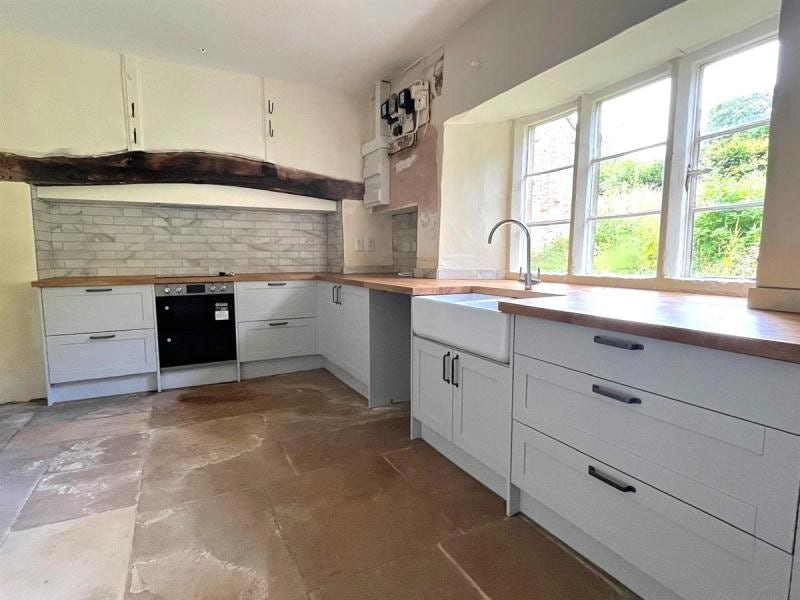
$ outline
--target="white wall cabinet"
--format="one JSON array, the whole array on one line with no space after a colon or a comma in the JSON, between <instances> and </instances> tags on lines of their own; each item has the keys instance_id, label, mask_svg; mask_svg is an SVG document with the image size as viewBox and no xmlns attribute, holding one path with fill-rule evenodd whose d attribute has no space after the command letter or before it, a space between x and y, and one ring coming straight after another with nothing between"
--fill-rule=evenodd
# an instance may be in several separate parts
<instances>
[{"instance_id":1,"label":"white wall cabinet","mask_svg":"<svg viewBox=\"0 0 800 600\"><path fill-rule=\"evenodd\" d=\"M195 67L139 58L138 63L140 93L142 98L141 115L141 143L147 151L202 151L237 155L260 160L266 159L261 78L252 75Z\"/></svg>"},{"instance_id":2,"label":"white wall cabinet","mask_svg":"<svg viewBox=\"0 0 800 600\"><path fill-rule=\"evenodd\" d=\"M356 99L340 92L292 82L267 79L264 83L264 95L266 102L267 159L282 166L291 167L333 177L354 180L362 180L361 131L366 124L368 109Z\"/></svg>"},{"instance_id":3,"label":"white wall cabinet","mask_svg":"<svg viewBox=\"0 0 800 600\"><path fill-rule=\"evenodd\" d=\"M91 155L124 151L127 146L120 54L90 49L55 42L42 38L5 33L0 35L0 70L3 80L0 88L0 150L28 155L57 154Z\"/></svg>"},{"instance_id":4,"label":"white wall cabinet","mask_svg":"<svg viewBox=\"0 0 800 600\"><path fill-rule=\"evenodd\" d=\"M412 344L412 408L414 417L501 475L506 476L509 468L510 453L511 389L511 368L416 336Z\"/></svg>"}]
</instances>

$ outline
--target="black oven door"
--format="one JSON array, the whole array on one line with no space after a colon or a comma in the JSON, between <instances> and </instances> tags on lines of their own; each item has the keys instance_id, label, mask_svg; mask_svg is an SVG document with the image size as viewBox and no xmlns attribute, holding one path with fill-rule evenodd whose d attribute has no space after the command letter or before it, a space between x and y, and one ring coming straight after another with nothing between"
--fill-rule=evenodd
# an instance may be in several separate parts
<instances>
[{"instance_id":1,"label":"black oven door","mask_svg":"<svg viewBox=\"0 0 800 600\"><path fill-rule=\"evenodd\" d=\"M157 297L156 301L159 347L159 362L161 367L170 367L236 360L236 345L234 299L234 294L184 296L174 297Z\"/></svg>"}]
</instances>

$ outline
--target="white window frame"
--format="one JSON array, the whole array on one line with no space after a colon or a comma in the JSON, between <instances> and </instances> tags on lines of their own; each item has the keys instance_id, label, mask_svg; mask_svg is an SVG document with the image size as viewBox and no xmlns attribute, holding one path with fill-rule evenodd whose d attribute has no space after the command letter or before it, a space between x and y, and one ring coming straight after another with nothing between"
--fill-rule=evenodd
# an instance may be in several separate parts
<instances>
[{"instance_id":1,"label":"white window frame","mask_svg":"<svg viewBox=\"0 0 800 600\"><path fill-rule=\"evenodd\" d=\"M512 217L527 222L524 213L524 179L527 167L526 128L555 119L578 109L570 236L570 250L567 275L542 274L543 280L631 286L654 289L742 293L754 284L752 279L690 278L693 209L689 206L691 197L685 188L687 171L695 156L700 75L703 65L778 37L778 19L771 18L744 31L669 62L661 66L590 94L582 95L573 102L515 120L514 133L514 165L511 210ZM598 135L597 109L600 102L665 77L671 77L672 86L662 199L657 274L653 277L635 277L620 275L591 275L591 250L589 208L593 199L592 158ZM514 231L510 237L510 273L527 268L522 233Z\"/></svg>"},{"instance_id":2,"label":"white window frame","mask_svg":"<svg viewBox=\"0 0 800 600\"><path fill-rule=\"evenodd\" d=\"M685 228L681 239L684 245L677 271L681 277L691 278L691 269L693 245L693 218L699 212L735 210L756 207L763 207L764 201L743 202L733 205L716 205L698 208L695 206L698 177L689 173L689 169L695 168L699 163L701 145L703 141L732 135L739 132L770 125L771 118L721 130L710 134L700 134L699 107L702 90L702 69L709 64L778 38L777 32L773 31L754 38L750 36L733 41L729 39L722 43L713 45L686 58L682 67L691 73L694 84L690 91L692 95L689 105L692 111L687 135L689 144L684 172L683 194L686 214L683 224Z\"/></svg>"},{"instance_id":3,"label":"white window frame","mask_svg":"<svg viewBox=\"0 0 800 600\"><path fill-rule=\"evenodd\" d=\"M579 112L577 103L573 102L559 106L553 109L521 118L516 120L514 126L514 146L515 150L513 170L512 213L513 217L523 222L531 230L529 215L526 214L525 182L527 178L533 174L527 174L528 156L528 131L532 128L556 120L574 112ZM510 269L515 272L527 270L527 263L525 257L525 246L522 234L517 228L513 228L511 236ZM575 175L577 168L576 160L573 160L573 199L569 221L563 220L536 223L537 227L549 224L557 224L570 223L570 237L574 220L574 197ZM578 129L580 126L580 117L578 113ZM551 171L564 170L567 166ZM571 272L568 264L567 273ZM578 133L576 130L576 147Z\"/></svg>"}]
</instances>

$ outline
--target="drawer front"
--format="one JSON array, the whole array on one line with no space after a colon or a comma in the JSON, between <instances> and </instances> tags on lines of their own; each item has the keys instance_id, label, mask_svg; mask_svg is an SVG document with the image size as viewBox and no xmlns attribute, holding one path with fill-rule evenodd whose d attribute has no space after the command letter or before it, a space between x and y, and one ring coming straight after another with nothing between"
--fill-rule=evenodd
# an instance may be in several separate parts
<instances>
[{"instance_id":1,"label":"drawer front","mask_svg":"<svg viewBox=\"0 0 800 600\"><path fill-rule=\"evenodd\" d=\"M792 556L593 458L515 421L513 435L512 482L524 491L599 541L626 560L687 600L723 599L727 600L786 599L788 594Z\"/></svg>"},{"instance_id":2,"label":"drawer front","mask_svg":"<svg viewBox=\"0 0 800 600\"><path fill-rule=\"evenodd\" d=\"M316 354L316 333L315 318L239 323L238 327L239 341L239 358L241 362L266 360Z\"/></svg>"},{"instance_id":3,"label":"drawer front","mask_svg":"<svg viewBox=\"0 0 800 600\"><path fill-rule=\"evenodd\" d=\"M271 281L267 282L240 282L236 284L238 318L239 322L302 318L314 317L316 313L316 289L314 281Z\"/></svg>"},{"instance_id":4,"label":"drawer front","mask_svg":"<svg viewBox=\"0 0 800 600\"><path fill-rule=\"evenodd\" d=\"M126 375L155 372L157 368L156 349L154 330L112 331L84 334L48 336L46 342L50 383L58 383L106 378Z\"/></svg>"},{"instance_id":5,"label":"drawer front","mask_svg":"<svg viewBox=\"0 0 800 600\"><path fill-rule=\"evenodd\" d=\"M800 385L800 365L704 348L527 317L516 317L515 351L521 354L689 403L800 435L800 412L797 408ZM638 344L641 349L629 350L608 344L620 343Z\"/></svg>"},{"instance_id":6,"label":"drawer front","mask_svg":"<svg viewBox=\"0 0 800 600\"><path fill-rule=\"evenodd\" d=\"M152 286L105 286L58 288L42 289L45 327L46 335L55 335L154 328L153 306L154 290Z\"/></svg>"},{"instance_id":7,"label":"drawer front","mask_svg":"<svg viewBox=\"0 0 800 600\"><path fill-rule=\"evenodd\" d=\"M800 481L800 437L543 362L517 355L515 365L514 418L577 449L647 482L657 488L787 551L792 551Z\"/></svg>"}]
</instances>

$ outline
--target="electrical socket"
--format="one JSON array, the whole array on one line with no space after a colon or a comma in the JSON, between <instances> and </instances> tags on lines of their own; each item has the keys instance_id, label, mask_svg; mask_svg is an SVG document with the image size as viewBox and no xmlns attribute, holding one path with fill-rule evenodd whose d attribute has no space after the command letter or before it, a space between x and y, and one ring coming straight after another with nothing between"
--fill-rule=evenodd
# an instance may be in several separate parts
<instances>
[{"instance_id":1,"label":"electrical socket","mask_svg":"<svg viewBox=\"0 0 800 600\"><path fill-rule=\"evenodd\" d=\"M358 252L364 252L365 247L364 238L357 238L355 241L355 251Z\"/></svg>"},{"instance_id":2,"label":"electrical socket","mask_svg":"<svg viewBox=\"0 0 800 600\"><path fill-rule=\"evenodd\" d=\"M367 241L367 250L370 252L374 252L376 248L376 242L375 238L368 238Z\"/></svg>"}]
</instances>

